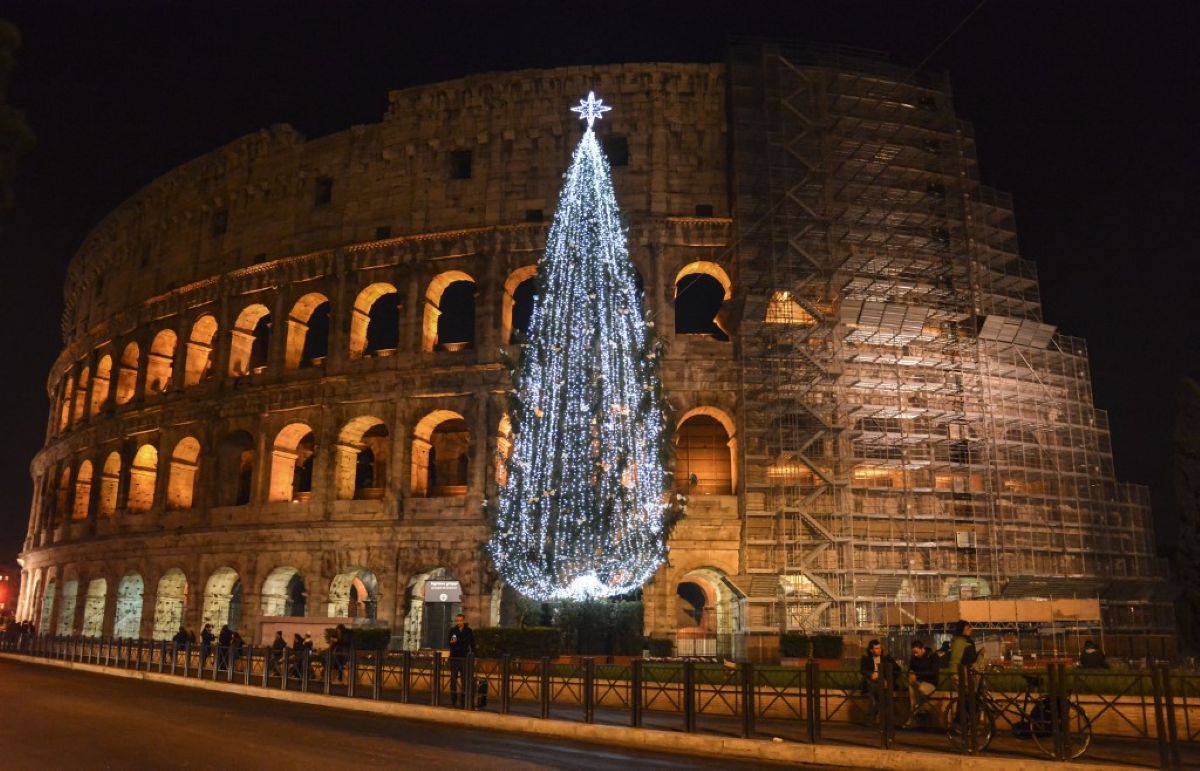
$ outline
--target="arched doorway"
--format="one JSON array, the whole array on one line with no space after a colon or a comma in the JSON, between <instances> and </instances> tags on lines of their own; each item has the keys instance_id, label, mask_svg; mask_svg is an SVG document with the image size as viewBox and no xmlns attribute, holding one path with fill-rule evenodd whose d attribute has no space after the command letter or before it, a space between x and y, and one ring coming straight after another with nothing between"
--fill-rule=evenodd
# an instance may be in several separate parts
<instances>
[{"instance_id":1,"label":"arched doorway","mask_svg":"<svg viewBox=\"0 0 1200 771\"><path fill-rule=\"evenodd\" d=\"M262 617L301 617L305 616L306 596L304 578L295 567L279 567L270 573L262 587Z\"/></svg>"},{"instance_id":2,"label":"arched doorway","mask_svg":"<svg viewBox=\"0 0 1200 771\"><path fill-rule=\"evenodd\" d=\"M205 591L202 624L212 624L214 633L218 632L227 623L233 631L238 631L241 614L242 586L236 571L228 567L222 567L213 573L208 580Z\"/></svg>"},{"instance_id":3,"label":"arched doorway","mask_svg":"<svg viewBox=\"0 0 1200 771\"><path fill-rule=\"evenodd\" d=\"M107 581L103 578L96 578L89 582L86 595L81 633L83 637L100 637L103 631L107 594Z\"/></svg>"},{"instance_id":4,"label":"arched doorway","mask_svg":"<svg viewBox=\"0 0 1200 771\"><path fill-rule=\"evenodd\" d=\"M682 656L712 656L735 657L735 634L742 629L741 599L721 571L714 568L700 568L687 573L676 587L676 653Z\"/></svg>"},{"instance_id":5,"label":"arched doorway","mask_svg":"<svg viewBox=\"0 0 1200 771\"><path fill-rule=\"evenodd\" d=\"M165 573L159 580L156 595L154 617L153 640L169 640L183 627L188 589L186 577L182 570L174 568Z\"/></svg>"},{"instance_id":6,"label":"arched doorway","mask_svg":"<svg viewBox=\"0 0 1200 771\"><path fill-rule=\"evenodd\" d=\"M376 618L378 603L378 580L373 572L365 568L357 567L340 574L333 579L330 586L328 616L335 618L358 618L372 620Z\"/></svg>"},{"instance_id":7,"label":"arched doorway","mask_svg":"<svg viewBox=\"0 0 1200 771\"><path fill-rule=\"evenodd\" d=\"M410 579L408 587L408 608L405 616L403 645L406 650L438 649L446 647L446 634L455 617L461 610L462 591L459 583L445 568L437 568Z\"/></svg>"},{"instance_id":8,"label":"arched doorway","mask_svg":"<svg viewBox=\"0 0 1200 771\"><path fill-rule=\"evenodd\" d=\"M123 577L118 587L116 602L113 636L122 639L134 639L140 637L140 627L143 610L144 582L142 576L136 573L130 573Z\"/></svg>"}]
</instances>

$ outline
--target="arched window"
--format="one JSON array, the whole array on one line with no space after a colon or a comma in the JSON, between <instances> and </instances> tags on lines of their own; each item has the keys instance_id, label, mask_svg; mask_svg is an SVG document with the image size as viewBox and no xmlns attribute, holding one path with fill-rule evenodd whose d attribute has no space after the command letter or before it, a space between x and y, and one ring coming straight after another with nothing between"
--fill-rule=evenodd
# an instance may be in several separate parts
<instances>
[{"instance_id":1,"label":"arched window","mask_svg":"<svg viewBox=\"0 0 1200 771\"><path fill-rule=\"evenodd\" d=\"M373 572L363 567L355 567L336 576L331 582L329 591L328 616L332 618L356 618L375 619L379 600L378 593L378 580Z\"/></svg>"},{"instance_id":2,"label":"arched window","mask_svg":"<svg viewBox=\"0 0 1200 771\"><path fill-rule=\"evenodd\" d=\"M147 373L144 392L146 396L152 396L166 392L170 389L177 338L175 332L169 329L162 329L153 339L148 356L147 367Z\"/></svg>"},{"instance_id":3,"label":"arched window","mask_svg":"<svg viewBox=\"0 0 1200 771\"><path fill-rule=\"evenodd\" d=\"M710 408L699 408L685 414L676 431L676 489L684 494L695 495L732 495L734 486L734 444L730 437L734 424L730 418L721 411Z\"/></svg>"},{"instance_id":4,"label":"arched window","mask_svg":"<svg viewBox=\"0 0 1200 771\"><path fill-rule=\"evenodd\" d=\"M82 520L87 518L89 514L93 473L92 463L87 459L80 463L76 477L75 488L74 506L72 518L76 520Z\"/></svg>"},{"instance_id":5,"label":"arched window","mask_svg":"<svg viewBox=\"0 0 1200 771\"><path fill-rule=\"evenodd\" d=\"M312 492L312 472L315 453L315 439L311 428L303 423L292 423L287 426L276 436L272 452L268 501L297 501L307 499Z\"/></svg>"},{"instance_id":6,"label":"arched window","mask_svg":"<svg viewBox=\"0 0 1200 771\"><path fill-rule=\"evenodd\" d=\"M187 582L185 574L179 568L173 568L165 573L159 580L155 597L154 625L152 635L154 640L169 640L182 628L187 600Z\"/></svg>"},{"instance_id":7,"label":"arched window","mask_svg":"<svg viewBox=\"0 0 1200 771\"><path fill-rule=\"evenodd\" d=\"M505 282L502 304L501 341L505 343L516 343L522 341L528 330L528 324L531 317L536 283L536 264L515 269L508 277Z\"/></svg>"},{"instance_id":8,"label":"arched window","mask_svg":"<svg viewBox=\"0 0 1200 771\"><path fill-rule=\"evenodd\" d=\"M54 609L56 594L56 581L50 578L47 582L43 591L41 610L38 622L38 628L43 634L51 632L51 625L54 618Z\"/></svg>"},{"instance_id":9,"label":"arched window","mask_svg":"<svg viewBox=\"0 0 1200 771\"><path fill-rule=\"evenodd\" d=\"M136 342L131 342L124 348L121 358L118 373L115 400L119 406L130 402L135 394L140 356L140 350Z\"/></svg>"},{"instance_id":10,"label":"arched window","mask_svg":"<svg viewBox=\"0 0 1200 771\"><path fill-rule=\"evenodd\" d=\"M319 293L309 293L300 298L294 305L287 320L287 333L285 353L285 369L291 370L315 365L323 362L328 352L329 314L330 305L327 297Z\"/></svg>"},{"instance_id":11,"label":"arched window","mask_svg":"<svg viewBox=\"0 0 1200 771\"><path fill-rule=\"evenodd\" d=\"M134 513L149 512L153 505L157 473L158 457L157 448L151 444L145 444L138 449L130 469L130 481L128 501L128 510Z\"/></svg>"},{"instance_id":12,"label":"arched window","mask_svg":"<svg viewBox=\"0 0 1200 771\"><path fill-rule=\"evenodd\" d=\"M79 372L78 384L75 395L75 401L73 415L73 424L77 424L86 419L87 415L87 405L88 389L90 381L90 368L84 365Z\"/></svg>"},{"instance_id":13,"label":"arched window","mask_svg":"<svg viewBox=\"0 0 1200 771\"><path fill-rule=\"evenodd\" d=\"M173 511L190 510L193 505L195 482L198 470L198 460L201 448L199 442L193 437L188 436L182 439L176 444L171 454L166 503L167 509Z\"/></svg>"},{"instance_id":14,"label":"arched window","mask_svg":"<svg viewBox=\"0 0 1200 771\"><path fill-rule=\"evenodd\" d=\"M89 414L94 417L102 410L105 403L108 398L112 373L112 357L106 353L97 364L90 402Z\"/></svg>"},{"instance_id":15,"label":"arched window","mask_svg":"<svg viewBox=\"0 0 1200 771\"><path fill-rule=\"evenodd\" d=\"M422 350L429 352L436 350L456 351L473 347L475 318L474 279L462 271L447 271L432 279L426 292L423 325L423 339Z\"/></svg>"},{"instance_id":16,"label":"arched window","mask_svg":"<svg viewBox=\"0 0 1200 771\"><path fill-rule=\"evenodd\" d=\"M349 352L352 360L395 350L398 346L399 334L399 295L395 286L385 282L378 282L365 287L356 298L351 313Z\"/></svg>"},{"instance_id":17,"label":"arched window","mask_svg":"<svg viewBox=\"0 0 1200 771\"><path fill-rule=\"evenodd\" d=\"M81 635L85 637L100 637L103 631L107 592L107 581L103 578L96 578L89 582L86 593L82 628Z\"/></svg>"},{"instance_id":18,"label":"arched window","mask_svg":"<svg viewBox=\"0 0 1200 771\"><path fill-rule=\"evenodd\" d=\"M388 465L391 455L390 436L384 421L372 416L360 416L347 423L340 432L335 450L336 457L335 472L336 497L341 500L360 499L381 499L386 486Z\"/></svg>"},{"instance_id":19,"label":"arched window","mask_svg":"<svg viewBox=\"0 0 1200 771\"><path fill-rule=\"evenodd\" d=\"M265 305L255 304L244 309L238 316L231 334L231 343L229 365L229 374L235 378L259 371L267 365L271 323L271 313Z\"/></svg>"},{"instance_id":20,"label":"arched window","mask_svg":"<svg viewBox=\"0 0 1200 771\"><path fill-rule=\"evenodd\" d=\"M63 583L61 600L58 615L57 625L55 633L61 636L69 636L74 634L75 628L75 619L79 588L78 581L73 579Z\"/></svg>"},{"instance_id":21,"label":"arched window","mask_svg":"<svg viewBox=\"0 0 1200 771\"><path fill-rule=\"evenodd\" d=\"M217 450L217 506L231 506L248 504L251 499L253 475L255 460L255 447L253 437L246 431L240 430L228 434L219 444Z\"/></svg>"},{"instance_id":22,"label":"arched window","mask_svg":"<svg viewBox=\"0 0 1200 771\"><path fill-rule=\"evenodd\" d=\"M56 500L56 514L61 518L65 518L70 510L68 508L71 497L71 470L69 466L64 463L59 476Z\"/></svg>"},{"instance_id":23,"label":"arched window","mask_svg":"<svg viewBox=\"0 0 1200 771\"><path fill-rule=\"evenodd\" d=\"M295 567L280 567L272 571L264 582L261 595L262 609L260 614L264 617L301 617L305 615L306 595L303 577Z\"/></svg>"},{"instance_id":24,"label":"arched window","mask_svg":"<svg viewBox=\"0 0 1200 771\"><path fill-rule=\"evenodd\" d=\"M116 601L113 633L113 637L120 639L134 639L140 637L140 629L143 610L144 588L144 582L142 576L136 573L131 573L124 576L119 584Z\"/></svg>"},{"instance_id":25,"label":"arched window","mask_svg":"<svg viewBox=\"0 0 1200 771\"><path fill-rule=\"evenodd\" d=\"M187 345L184 379L184 387L194 386L211 377L213 364L213 344L218 328L218 324L214 316L205 314L198 318L193 324Z\"/></svg>"},{"instance_id":26,"label":"arched window","mask_svg":"<svg viewBox=\"0 0 1200 771\"><path fill-rule=\"evenodd\" d=\"M202 624L211 624L215 634L227 623L233 631L238 631L241 615L242 587L237 572L228 567L222 567L213 573L206 584L202 617Z\"/></svg>"},{"instance_id":27,"label":"arched window","mask_svg":"<svg viewBox=\"0 0 1200 771\"><path fill-rule=\"evenodd\" d=\"M74 394L74 378L69 375L64 379L59 396L60 404L59 431L65 431L69 425L71 410Z\"/></svg>"},{"instance_id":28,"label":"arched window","mask_svg":"<svg viewBox=\"0 0 1200 771\"><path fill-rule=\"evenodd\" d=\"M688 265L679 271L676 278L675 319L675 333L680 334L709 336L722 341L730 340L726 331L722 328L719 316L723 303L731 298L731 282L725 271L715 263L699 261Z\"/></svg>"},{"instance_id":29,"label":"arched window","mask_svg":"<svg viewBox=\"0 0 1200 771\"><path fill-rule=\"evenodd\" d=\"M122 463L120 454L114 451L107 456L103 468L100 482L99 505L99 512L101 516L111 516L116 513Z\"/></svg>"},{"instance_id":30,"label":"arched window","mask_svg":"<svg viewBox=\"0 0 1200 771\"><path fill-rule=\"evenodd\" d=\"M414 430L412 457L412 494L417 497L456 497L466 495L468 482L470 437L468 426L462 416L452 411L439 410L429 414L418 423Z\"/></svg>"}]
</instances>

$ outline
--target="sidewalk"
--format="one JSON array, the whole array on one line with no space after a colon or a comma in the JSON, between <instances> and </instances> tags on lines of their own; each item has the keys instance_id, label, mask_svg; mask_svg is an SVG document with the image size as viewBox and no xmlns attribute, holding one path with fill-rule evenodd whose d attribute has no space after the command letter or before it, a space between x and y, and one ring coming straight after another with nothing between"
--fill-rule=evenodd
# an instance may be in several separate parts
<instances>
[{"instance_id":1,"label":"sidewalk","mask_svg":"<svg viewBox=\"0 0 1200 771\"><path fill-rule=\"evenodd\" d=\"M636 729L618 725L550 720L519 714L503 715L485 711L466 711L412 704L293 691L204 680L90 664L37 658L0 652L0 657L14 661L251 696L442 724L594 743L603 745L707 757L721 757L764 764L805 765L904 770L968 769L975 771L998 769L1043 769L1052 763L1046 759L1029 757L969 756L915 749L882 749L842 744L808 744L791 741L775 741L706 734L691 734L649 727ZM1133 766L1072 762L1072 769L1094 769L1137 768ZM653 724L663 725L659 715L654 715ZM603 715L597 709L597 720L616 716ZM762 725L760 731L770 733L770 725Z\"/></svg>"}]
</instances>

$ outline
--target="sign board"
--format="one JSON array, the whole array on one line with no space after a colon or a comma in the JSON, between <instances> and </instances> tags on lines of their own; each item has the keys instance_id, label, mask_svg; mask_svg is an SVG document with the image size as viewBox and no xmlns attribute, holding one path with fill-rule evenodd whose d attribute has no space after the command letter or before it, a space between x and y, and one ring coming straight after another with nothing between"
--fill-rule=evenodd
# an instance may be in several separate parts
<instances>
[{"instance_id":1,"label":"sign board","mask_svg":"<svg viewBox=\"0 0 1200 771\"><path fill-rule=\"evenodd\" d=\"M426 580L423 598L425 602L449 602L454 603L461 602L462 593L460 583L456 580Z\"/></svg>"}]
</instances>

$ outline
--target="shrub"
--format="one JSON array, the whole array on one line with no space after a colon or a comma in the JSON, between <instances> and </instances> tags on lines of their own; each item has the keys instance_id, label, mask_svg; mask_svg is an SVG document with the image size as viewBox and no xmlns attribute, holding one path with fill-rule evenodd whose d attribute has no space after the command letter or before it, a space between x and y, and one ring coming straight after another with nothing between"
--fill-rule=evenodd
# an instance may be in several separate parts
<instances>
[{"instance_id":1,"label":"shrub","mask_svg":"<svg viewBox=\"0 0 1200 771\"><path fill-rule=\"evenodd\" d=\"M554 657L560 654L560 630L550 627L533 627L521 628L499 627L485 627L474 630L478 653L481 658L497 658L505 654L520 658Z\"/></svg>"},{"instance_id":2,"label":"shrub","mask_svg":"<svg viewBox=\"0 0 1200 771\"><path fill-rule=\"evenodd\" d=\"M844 649L844 639L839 635L816 635L811 640L812 657L823 659L841 659Z\"/></svg>"},{"instance_id":3,"label":"shrub","mask_svg":"<svg viewBox=\"0 0 1200 771\"><path fill-rule=\"evenodd\" d=\"M673 655L673 643L670 639L644 638L643 643L643 649L648 651L650 656L655 657L668 657Z\"/></svg>"},{"instance_id":4,"label":"shrub","mask_svg":"<svg viewBox=\"0 0 1200 771\"><path fill-rule=\"evenodd\" d=\"M359 651L382 651L387 649L391 640L391 629L382 627L352 628L354 648ZM336 628L326 628L324 634L326 646L332 645L336 632Z\"/></svg>"},{"instance_id":5,"label":"shrub","mask_svg":"<svg viewBox=\"0 0 1200 771\"><path fill-rule=\"evenodd\" d=\"M563 651L579 655L640 655L642 650L643 614L643 605L641 601L601 600L565 601L554 604L553 624L562 631Z\"/></svg>"},{"instance_id":6,"label":"shrub","mask_svg":"<svg viewBox=\"0 0 1200 771\"><path fill-rule=\"evenodd\" d=\"M781 656L788 658L807 658L812 656L813 646L813 641L803 634L791 632L780 634L780 648Z\"/></svg>"}]
</instances>

